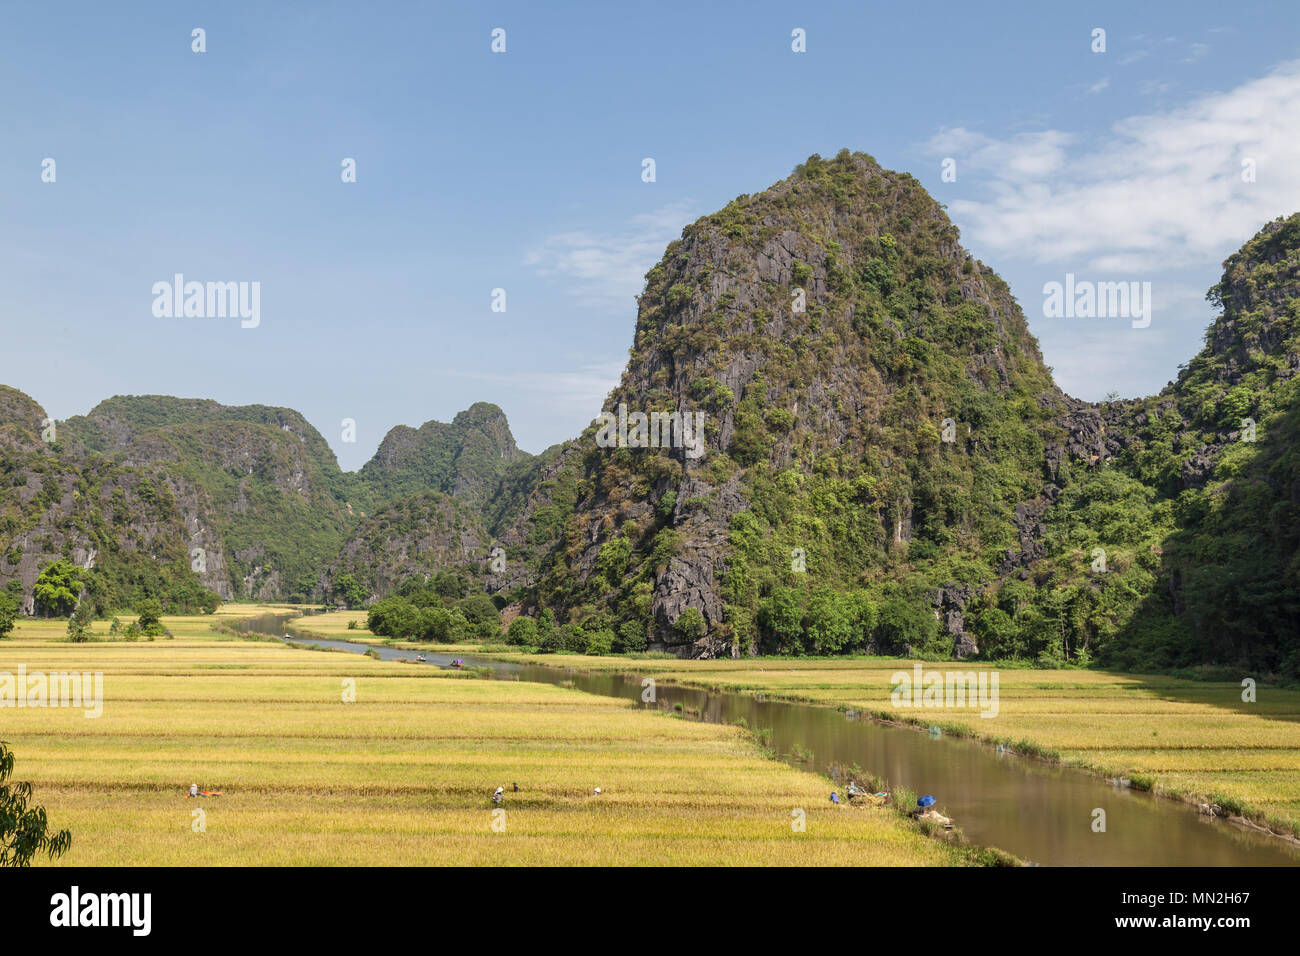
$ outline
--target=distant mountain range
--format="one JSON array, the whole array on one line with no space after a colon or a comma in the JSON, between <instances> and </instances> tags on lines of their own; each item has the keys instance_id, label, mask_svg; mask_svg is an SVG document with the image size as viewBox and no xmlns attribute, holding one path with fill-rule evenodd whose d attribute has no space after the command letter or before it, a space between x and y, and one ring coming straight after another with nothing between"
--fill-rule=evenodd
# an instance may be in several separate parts
<instances>
[{"instance_id":1,"label":"distant mountain range","mask_svg":"<svg viewBox=\"0 0 1300 956\"><path fill-rule=\"evenodd\" d=\"M463 547L437 550L438 563L476 564L486 556L475 551L488 536L482 516L510 468L532 459L516 448L502 411L494 405L476 404L449 424L429 422L417 430L402 425L389 432L374 459L357 474L344 473L323 437L295 410L263 406L227 407L212 401L153 396L120 396L102 402L86 415L53 424L53 433L42 436L45 413L30 397L0 386L0 443L10 477L0 501L0 577L21 579L30 610L32 585L41 567L60 556L103 570L118 584L112 592L128 604L139 597L130 583L142 563L168 567L171 579L189 574L197 562L199 580L226 600L320 599L328 596L329 570L356 551L348 536L367 528L393 528L379 520L390 502L413 494L432 514L443 508L469 522ZM365 575L387 580L377 566Z\"/></svg>"}]
</instances>

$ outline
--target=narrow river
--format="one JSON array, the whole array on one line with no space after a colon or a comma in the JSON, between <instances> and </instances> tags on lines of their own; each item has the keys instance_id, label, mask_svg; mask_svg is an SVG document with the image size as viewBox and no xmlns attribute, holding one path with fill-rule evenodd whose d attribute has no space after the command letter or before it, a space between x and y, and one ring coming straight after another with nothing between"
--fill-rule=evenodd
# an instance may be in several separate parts
<instances>
[{"instance_id":1,"label":"narrow river","mask_svg":"<svg viewBox=\"0 0 1300 956\"><path fill-rule=\"evenodd\" d=\"M935 795L938 806L976 844L998 847L1040 865L1223 866L1292 866L1300 864L1300 848L1219 819L1200 815L1194 807L1139 791L1118 788L1093 775L995 751L982 745L849 717L835 709L657 683L654 703L643 703L641 678L465 657L464 665L492 667L494 678L571 686L581 691L635 701L646 708L681 709L684 714L712 723L745 723L751 730L772 729L770 744L780 760L802 769L830 776L836 768L857 768L919 793ZM418 652L344 641L294 637L296 642L358 653L373 649L384 659L412 658ZM243 622L247 630L283 636L285 617L272 616ZM445 666L453 659L430 648L421 650L430 666ZM1093 832L1094 809L1105 809L1105 832ZM827 799L835 785L827 780Z\"/></svg>"}]
</instances>

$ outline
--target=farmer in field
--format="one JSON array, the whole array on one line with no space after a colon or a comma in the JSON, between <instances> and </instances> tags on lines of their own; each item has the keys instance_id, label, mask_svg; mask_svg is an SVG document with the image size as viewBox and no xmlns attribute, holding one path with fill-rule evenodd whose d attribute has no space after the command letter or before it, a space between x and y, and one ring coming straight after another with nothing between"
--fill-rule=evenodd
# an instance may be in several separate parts
<instances>
[{"instance_id":1,"label":"farmer in field","mask_svg":"<svg viewBox=\"0 0 1300 956\"><path fill-rule=\"evenodd\" d=\"M189 797L194 798L198 796L198 788L197 784L192 784L189 790Z\"/></svg>"},{"instance_id":2,"label":"farmer in field","mask_svg":"<svg viewBox=\"0 0 1300 956\"><path fill-rule=\"evenodd\" d=\"M499 786L498 786L492 796L493 803L499 805L503 802L503 798L504 788Z\"/></svg>"}]
</instances>

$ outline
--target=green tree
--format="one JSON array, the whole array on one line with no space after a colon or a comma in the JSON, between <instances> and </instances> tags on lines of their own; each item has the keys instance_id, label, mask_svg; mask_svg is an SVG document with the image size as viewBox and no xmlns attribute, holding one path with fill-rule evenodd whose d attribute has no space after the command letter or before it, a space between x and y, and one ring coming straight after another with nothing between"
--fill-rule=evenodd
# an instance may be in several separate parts
<instances>
[{"instance_id":1,"label":"green tree","mask_svg":"<svg viewBox=\"0 0 1300 956\"><path fill-rule=\"evenodd\" d=\"M345 572L337 577L333 582L331 594L336 602L341 602L349 609L358 609L364 605L369 595L368 591L351 573Z\"/></svg>"},{"instance_id":2,"label":"green tree","mask_svg":"<svg viewBox=\"0 0 1300 956\"><path fill-rule=\"evenodd\" d=\"M63 617L70 614L78 602L83 586L83 578L81 569L67 560L59 559L42 570L35 583L33 591L36 607L45 616Z\"/></svg>"},{"instance_id":3,"label":"green tree","mask_svg":"<svg viewBox=\"0 0 1300 956\"><path fill-rule=\"evenodd\" d=\"M581 624L572 624L561 628L564 632L564 650L569 653L585 654L589 645L589 634Z\"/></svg>"},{"instance_id":4,"label":"green tree","mask_svg":"<svg viewBox=\"0 0 1300 956\"><path fill-rule=\"evenodd\" d=\"M80 643L88 641L90 634L90 629L93 618L93 607L89 601L82 601L73 612L69 619L67 633L70 641Z\"/></svg>"},{"instance_id":5,"label":"green tree","mask_svg":"<svg viewBox=\"0 0 1300 956\"><path fill-rule=\"evenodd\" d=\"M846 612L850 618L853 634L847 649L856 651L865 648L871 641L879 620L879 608L866 591L858 590L848 595Z\"/></svg>"},{"instance_id":6,"label":"green tree","mask_svg":"<svg viewBox=\"0 0 1300 956\"><path fill-rule=\"evenodd\" d=\"M703 637L707 631L707 624L701 612L697 609L692 607L684 610L678 617L673 626L677 634L687 641L693 642Z\"/></svg>"},{"instance_id":7,"label":"green tree","mask_svg":"<svg viewBox=\"0 0 1300 956\"><path fill-rule=\"evenodd\" d=\"M623 653L639 653L645 651L648 645L645 625L639 621L633 620L628 620L619 625L615 649Z\"/></svg>"},{"instance_id":8,"label":"green tree","mask_svg":"<svg viewBox=\"0 0 1300 956\"><path fill-rule=\"evenodd\" d=\"M586 652L589 655L607 655L611 653L617 636L612 629L605 628L588 633Z\"/></svg>"},{"instance_id":9,"label":"green tree","mask_svg":"<svg viewBox=\"0 0 1300 956\"><path fill-rule=\"evenodd\" d=\"M417 632L420 639L441 643L452 643L454 626L453 611L443 607L429 607L418 611L419 623Z\"/></svg>"},{"instance_id":10,"label":"green tree","mask_svg":"<svg viewBox=\"0 0 1300 956\"><path fill-rule=\"evenodd\" d=\"M310 603L317 591L318 586L315 576L309 573L299 575L291 590L291 598L297 603Z\"/></svg>"},{"instance_id":11,"label":"green tree","mask_svg":"<svg viewBox=\"0 0 1300 956\"><path fill-rule=\"evenodd\" d=\"M553 611L549 607L541 612L538 626L539 636L539 650L548 653L562 653L568 649L569 629L556 623Z\"/></svg>"},{"instance_id":12,"label":"green tree","mask_svg":"<svg viewBox=\"0 0 1300 956\"><path fill-rule=\"evenodd\" d=\"M916 603L899 597L891 597L882 601L876 633L878 642L884 652L898 654L910 647L914 651L921 651L929 648L938 637L939 625L932 612Z\"/></svg>"},{"instance_id":13,"label":"green tree","mask_svg":"<svg viewBox=\"0 0 1300 956\"><path fill-rule=\"evenodd\" d=\"M395 589L394 593L399 596L413 599L415 595L427 589L429 585L427 578L422 575L411 575L402 580Z\"/></svg>"},{"instance_id":14,"label":"green tree","mask_svg":"<svg viewBox=\"0 0 1300 956\"><path fill-rule=\"evenodd\" d=\"M550 643L553 633L557 630L554 613L550 608L543 609L537 619L537 645L543 649Z\"/></svg>"},{"instance_id":15,"label":"green tree","mask_svg":"<svg viewBox=\"0 0 1300 956\"><path fill-rule=\"evenodd\" d=\"M1017 657L1021 651L1017 640L1018 628L1008 613L1001 608L994 606L979 611L974 617L971 628L976 637L982 657L987 659Z\"/></svg>"},{"instance_id":16,"label":"green tree","mask_svg":"<svg viewBox=\"0 0 1300 956\"><path fill-rule=\"evenodd\" d=\"M619 536L602 543L598 554L596 566L597 572L610 587L616 588L621 586L623 578L627 571L631 553L631 545L627 537Z\"/></svg>"},{"instance_id":17,"label":"green tree","mask_svg":"<svg viewBox=\"0 0 1300 956\"><path fill-rule=\"evenodd\" d=\"M377 602L369 608L367 615L367 628L378 636L401 639L416 636L420 630L420 612L408 599L401 597L390 597Z\"/></svg>"},{"instance_id":18,"label":"green tree","mask_svg":"<svg viewBox=\"0 0 1300 956\"><path fill-rule=\"evenodd\" d=\"M536 623L532 618L521 615L515 618L511 623L507 632L506 642L511 645L524 646L536 646L538 642L538 631Z\"/></svg>"},{"instance_id":19,"label":"green tree","mask_svg":"<svg viewBox=\"0 0 1300 956\"><path fill-rule=\"evenodd\" d=\"M468 622L472 633L479 638L490 639L499 637L501 630L500 614L491 598L484 594L476 594L459 602L458 607Z\"/></svg>"},{"instance_id":20,"label":"green tree","mask_svg":"<svg viewBox=\"0 0 1300 956\"><path fill-rule=\"evenodd\" d=\"M755 404L747 400L738 406L734 418L735 424L731 443L727 450L734 459L744 465L752 465L765 458L770 443L763 425L762 417Z\"/></svg>"},{"instance_id":21,"label":"green tree","mask_svg":"<svg viewBox=\"0 0 1300 956\"><path fill-rule=\"evenodd\" d=\"M449 569L443 569L435 574L430 583L432 588L440 597L450 600L458 600L466 596L468 589L468 583L462 575Z\"/></svg>"},{"instance_id":22,"label":"green tree","mask_svg":"<svg viewBox=\"0 0 1300 956\"><path fill-rule=\"evenodd\" d=\"M459 607L449 609L450 621L447 636L447 643L461 643L471 640L476 636L474 628Z\"/></svg>"},{"instance_id":23,"label":"green tree","mask_svg":"<svg viewBox=\"0 0 1300 956\"><path fill-rule=\"evenodd\" d=\"M854 637L854 623L849 602L840 595L829 589L820 589L810 597L804 618L804 631L806 640L817 655L829 655L839 653L850 645Z\"/></svg>"},{"instance_id":24,"label":"green tree","mask_svg":"<svg viewBox=\"0 0 1300 956\"><path fill-rule=\"evenodd\" d=\"M0 740L0 866L25 867L39 854L54 860L66 853L72 842L70 830L49 833L47 816L44 807L29 805L32 794L31 784L24 782L8 783L14 767L14 756L5 743Z\"/></svg>"},{"instance_id":25,"label":"green tree","mask_svg":"<svg viewBox=\"0 0 1300 956\"><path fill-rule=\"evenodd\" d=\"M19 605L5 594L0 594L0 640L5 638L13 631L19 610Z\"/></svg>"},{"instance_id":26,"label":"green tree","mask_svg":"<svg viewBox=\"0 0 1300 956\"><path fill-rule=\"evenodd\" d=\"M138 617L137 625L144 636L159 636L165 633L161 620L163 609L161 602L153 598L147 598L139 603L136 608Z\"/></svg>"},{"instance_id":27,"label":"green tree","mask_svg":"<svg viewBox=\"0 0 1300 956\"><path fill-rule=\"evenodd\" d=\"M758 616L758 626L778 654L796 654L802 652L803 630L802 622L803 614L797 592L789 588L776 588L761 604Z\"/></svg>"}]
</instances>

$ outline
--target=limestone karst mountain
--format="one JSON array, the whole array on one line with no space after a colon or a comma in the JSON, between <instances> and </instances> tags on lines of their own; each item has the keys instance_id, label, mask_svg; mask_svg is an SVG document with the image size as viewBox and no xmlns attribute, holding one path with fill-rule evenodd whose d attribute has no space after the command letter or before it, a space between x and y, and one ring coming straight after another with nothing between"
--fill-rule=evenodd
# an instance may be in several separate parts
<instances>
[{"instance_id":1,"label":"limestone karst mountain","mask_svg":"<svg viewBox=\"0 0 1300 956\"><path fill-rule=\"evenodd\" d=\"M861 651L1085 661L1100 657L1128 666L1169 668L1221 663L1296 674L1300 665L1294 618L1300 576L1295 394L1300 215L1271 223L1225 263L1224 280L1209 293L1223 308L1202 352L1157 397L1094 404L1067 397L1053 383L1017 304L997 275L965 253L945 213L911 176L883 170L868 156L842 153L830 162L814 156L788 179L689 225L647 277L628 368L605 408L707 412L703 458L676 449L600 448L594 426L554 458L505 540L534 563L521 578L535 602L592 627L642 627L651 645L691 654Z\"/></svg>"},{"instance_id":2,"label":"limestone karst mountain","mask_svg":"<svg viewBox=\"0 0 1300 956\"><path fill-rule=\"evenodd\" d=\"M28 598L39 566L62 555L83 564L93 550L106 592L127 596L185 578L192 549L213 555L199 581L226 597L322 599L345 573L380 598L407 578L451 567L530 614L548 608L577 647L587 632L614 632L617 646L662 648L693 655L863 652L1116 662L1132 668L1229 664L1296 675L1300 667L1294 615L1300 603L1300 484L1295 370L1300 367L1300 214L1270 223L1228 260L1210 298L1222 307L1201 351L1158 396L1090 404L1057 389L1019 307L1003 280L961 248L957 228L912 176L883 169L869 156L844 152L830 161L813 156L784 181L691 223L646 277L625 374L605 403L619 427L594 422L578 437L535 458L519 451L501 409L479 402L446 423L394 427L360 473L343 473L321 435L293 410L149 396L111 399L45 437L41 406L13 389L0 389L0 573ZM700 415L700 435L682 435L680 419Z\"/></svg>"},{"instance_id":3,"label":"limestone karst mountain","mask_svg":"<svg viewBox=\"0 0 1300 956\"><path fill-rule=\"evenodd\" d=\"M225 599L281 600L329 598L327 572L349 554L349 537L365 524L367 515L403 495L445 492L482 502L509 467L529 457L518 451L500 410L482 402L457 416L452 425L430 422L417 431L400 425L385 440L375 459L359 474L343 473L325 439L296 410L258 405L231 408L212 401L154 396L120 396L104 401L87 414L48 426L44 410L21 392L4 389L0 430L11 478L0 499L0 577L19 581L27 607L39 568L61 557L73 560L99 580L105 602L138 600L141 591L171 591L193 573L198 583ZM116 538L164 541L172 582L144 581L116 560ZM145 504L118 501L108 510L95 503L100 481L115 474L130 487L150 475ZM65 472L68 500L56 499L47 471ZM376 590L404 568L373 567ZM436 547L410 569L445 559L449 552Z\"/></svg>"}]
</instances>

